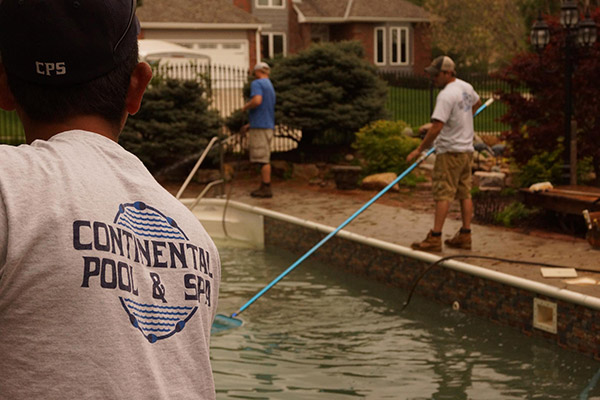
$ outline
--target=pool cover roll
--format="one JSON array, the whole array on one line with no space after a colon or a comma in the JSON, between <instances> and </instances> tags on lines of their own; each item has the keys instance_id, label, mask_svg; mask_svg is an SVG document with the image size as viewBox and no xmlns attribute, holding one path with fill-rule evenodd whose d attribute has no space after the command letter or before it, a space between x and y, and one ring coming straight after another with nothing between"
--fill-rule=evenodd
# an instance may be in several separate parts
<instances>
[{"instance_id":1,"label":"pool cover roll","mask_svg":"<svg viewBox=\"0 0 600 400\"><path fill-rule=\"evenodd\" d=\"M217 314L214 319L213 324L211 328L211 334L217 333L231 329L236 328L242 325L242 320L221 314Z\"/></svg>"}]
</instances>

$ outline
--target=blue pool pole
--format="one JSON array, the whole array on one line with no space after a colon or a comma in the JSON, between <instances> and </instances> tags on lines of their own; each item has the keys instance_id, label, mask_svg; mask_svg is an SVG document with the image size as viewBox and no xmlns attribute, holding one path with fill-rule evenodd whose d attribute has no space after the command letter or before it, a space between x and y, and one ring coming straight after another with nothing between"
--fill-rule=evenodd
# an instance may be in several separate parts
<instances>
[{"instance_id":1,"label":"blue pool pole","mask_svg":"<svg viewBox=\"0 0 600 400\"><path fill-rule=\"evenodd\" d=\"M492 98L491 96L483 105L479 107L473 115L474 117L476 116L482 111L490 105L494 100L493 96Z\"/></svg>"},{"instance_id":2,"label":"blue pool pole","mask_svg":"<svg viewBox=\"0 0 600 400\"><path fill-rule=\"evenodd\" d=\"M400 175L366 203L350 217L329 234L302 256L282 273L245 304L236 312L231 315L231 317L236 317L246 309L260 297L270 289L288 274L313 253L332 237L347 225L367 208L377 200L392 187L407 175L431 154L435 151L434 146L418 158L416 162L409 167Z\"/></svg>"}]
</instances>

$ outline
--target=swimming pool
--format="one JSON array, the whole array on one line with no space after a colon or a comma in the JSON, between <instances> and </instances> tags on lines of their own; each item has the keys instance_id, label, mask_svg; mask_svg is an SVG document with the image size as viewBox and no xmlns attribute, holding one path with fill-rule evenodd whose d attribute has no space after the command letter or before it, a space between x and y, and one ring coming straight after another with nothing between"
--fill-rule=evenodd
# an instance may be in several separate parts
<instances>
[{"instance_id":1,"label":"swimming pool","mask_svg":"<svg viewBox=\"0 0 600 400\"><path fill-rule=\"evenodd\" d=\"M527 337L514 330L443 307L426 299L415 298L404 312L399 311L405 299L406 292L355 276L338 269L309 259L244 312L241 316L245 323L242 327L213 336L210 345L218 399L343 399L358 398L381 399L559 399L574 398L585 399L600 398L600 385L595 384L599 377L600 363L570 351L561 349L541 339ZM237 309L298 258L290 253L266 251L231 243L218 242L223 268L219 312L228 315Z\"/></svg>"}]
</instances>

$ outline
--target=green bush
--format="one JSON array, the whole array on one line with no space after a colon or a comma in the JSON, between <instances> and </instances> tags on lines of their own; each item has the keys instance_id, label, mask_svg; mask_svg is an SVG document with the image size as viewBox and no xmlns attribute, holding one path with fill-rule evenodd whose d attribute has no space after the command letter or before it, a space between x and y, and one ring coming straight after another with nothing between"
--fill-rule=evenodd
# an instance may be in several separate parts
<instances>
[{"instance_id":1,"label":"green bush","mask_svg":"<svg viewBox=\"0 0 600 400\"><path fill-rule=\"evenodd\" d=\"M563 149L561 145L553 151L549 152L545 151L540 154L532 156L532 158L524 165L520 169L515 178L515 181L518 187L528 187L535 183L548 181L557 184L561 179L563 161L562 159Z\"/></svg>"},{"instance_id":2,"label":"green bush","mask_svg":"<svg viewBox=\"0 0 600 400\"><path fill-rule=\"evenodd\" d=\"M356 133L356 139L352 146L359 151L365 162L364 169L365 173L369 174L385 172L394 172L399 174L405 170L410 165L406 160L406 156L413 150L418 147L420 140L406 136L402 134L403 130L409 126L404 121L393 121L379 120L365 126Z\"/></svg>"},{"instance_id":3,"label":"green bush","mask_svg":"<svg viewBox=\"0 0 600 400\"><path fill-rule=\"evenodd\" d=\"M526 208L522 203L518 202L513 202L507 206L501 211L496 214L494 218L495 222L499 224L503 225L507 227L513 227L515 223L519 221L527 218L532 215L536 211Z\"/></svg>"},{"instance_id":4,"label":"green bush","mask_svg":"<svg viewBox=\"0 0 600 400\"><path fill-rule=\"evenodd\" d=\"M218 112L208 108L210 103L206 95L206 87L194 81L167 80L155 80L145 93L141 108L137 114L129 117L119 141L122 146L138 156L152 174L174 174L173 179L188 174L190 168L202 152L212 137L219 135L221 123ZM207 161L217 162L218 152L213 151Z\"/></svg>"},{"instance_id":5,"label":"green bush","mask_svg":"<svg viewBox=\"0 0 600 400\"><path fill-rule=\"evenodd\" d=\"M593 161L593 157L585 157L585 158L578 160L577 167L577 182L580 184L590 184L594 182L592 178L594 170Z\"/></svg>"},{"instance_id":6,"label":"green bush","mask_svg":"<svg viewBox=\"0 0 600 400\"><path fill-rule=\"evenodd\" d=\"M231 134L236 134L240 132L241 128L245 125L249 123L248 117L248 113L244 112L240 109L237 109L228 117L224 120L225 125Z\"/></svg>"}]
</instances>

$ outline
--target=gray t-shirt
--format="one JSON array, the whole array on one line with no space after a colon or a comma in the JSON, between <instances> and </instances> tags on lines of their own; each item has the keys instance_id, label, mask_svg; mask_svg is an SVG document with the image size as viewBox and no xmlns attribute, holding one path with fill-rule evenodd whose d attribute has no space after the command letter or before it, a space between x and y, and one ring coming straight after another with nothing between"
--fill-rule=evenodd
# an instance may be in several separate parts
<instances>
[{"instance_id":1,"label":"gray t-shirt","mask_svg":"<svg viewBox=\"0 0 600 400\"><path fill-rule=\"evenodd\" d=\"M221 273L219 256L215 245L194 215L157 183L139 160L110 139L86 131L67 131L43 141L17 147L0 146L0 399L215 399L215 391L209 356L210 329L216 311Z\"/></svg>"},{"instance_id":2,"label":"gray t-shirt","mask_svg":"<svg viewBox=\"0 0 600 400\"><path fill-rule=\"evenodd\" d=\"M434 142L437 154L448 152L474 152L473 143L474 132L472 107L479 100L479 96L470 84L459 79L455 79L444 87L437 96L435 108L431 118L444 123L442 130Z\"/></svg>"}]
</instances>

